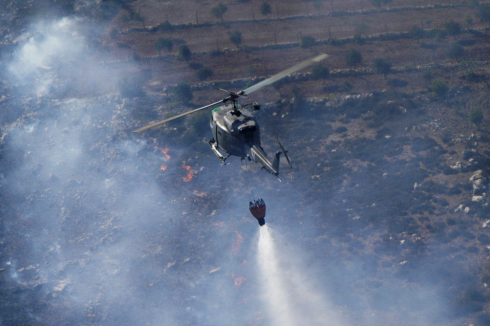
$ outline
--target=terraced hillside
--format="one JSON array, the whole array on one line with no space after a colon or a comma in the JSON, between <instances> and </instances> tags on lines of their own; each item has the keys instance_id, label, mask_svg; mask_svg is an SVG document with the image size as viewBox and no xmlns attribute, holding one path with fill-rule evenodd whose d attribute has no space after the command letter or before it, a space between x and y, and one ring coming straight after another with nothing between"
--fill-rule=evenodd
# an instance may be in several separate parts
<instances>
[{"instance_id":1,"label":"terraced hillside","mask_svg":"<svg viewBox=\"0 0 490 326\"><path fill-rule=\"evenodd\" d=\"M305 286L299 293L284 291L282 296L309 325L488 325L490 321L490 233L489 185L490 181L490 48L488 22L480 19L484 4L452 1L392 1L377 7L366 1L286 1L271 3L271 14L261 15L262 1L221 1L227 8L221 19L211 13L219 1L47 1L46 8L32 1L1 3L0 116L0 325L275 325L280 319L268 301L257 257L259 228L247 209L251 196L261 196L267 204L266 224L274 231L282 277ZM276 135L289 151L294 169L281 166L281 182L262 171L242 171L239 158L224 167L209 149L209 111L134 136L131 130L222 98L222 89L240 90L320 52L331 55L321 65L297 73L242 100L259 102L263 108L256 114L265 151L271 154L278 150ZM355 49L363 56L360 62L350 62L345 57ZM159 38L173 43L170 50L154 47ZM306 299L315 299L310 311L299 311ZM231 43L230 34L241 31L242 42ZM315 316L317 306L329 317ZM190 59L181 51L184 45L191 51Z\"/></svg>"}]
</instances>

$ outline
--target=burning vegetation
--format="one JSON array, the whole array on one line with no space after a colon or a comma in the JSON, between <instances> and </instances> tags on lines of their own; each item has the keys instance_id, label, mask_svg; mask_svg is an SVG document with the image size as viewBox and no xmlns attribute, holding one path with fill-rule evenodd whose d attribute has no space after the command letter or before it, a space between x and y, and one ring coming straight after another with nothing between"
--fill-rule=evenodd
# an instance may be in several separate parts
<instances>
[{"instance_id":1,"label":"burning vegetation","mask_svg":"<svg viewBox=\"0 0 490 326\"><path fill-rule=\"evenodd\" d=\"M261 23L283 26L270 35L257 37L254 42L270 38L269 43L253 45L245 32L242 45L235 51L225 51L213 33L202 33L203 27L217 32L228 27L232 6L222 22L202 23L188 26L179 15L169 15L169 21L150 21L151 12L166 17L153 7L174 9L177 3L143 2L139 12L129 1L114 1L96 8L96 2L77 2L77 12L96 15L83 22L68 18L45 21L31 28L25 24L34 1L0 3L6 14L1 28L0 165L0 320L4 325L47 325L70 324L97 325L228 325L232 324L269 325L292 318L311 293L330 298L330 311L345 317L344 325L488 325L490 320L490 267L487 261L490 245L490 204L489 73L485 55L488 51L488 30L477 18L482 6L450 4L422 9L374 8L371 17L419 17L422 30L395 24L371 27L372 37L366 35L361 13L340 11L345 4L332 2L332 9L309 2L291 4L300 15L294 19L268 19ZM256 115L264 129L263 147L273 147L277 133L288 147L295 169L279 183L269 175L237 169L239 161L222 167L201 139L210 137L206 118L173 124L138 139L130 130L182 109L179 99L197 105L210 97L210 88L227 87L238 89L258 76L268 76L273 66L312 55L310 51L331 53L330 72L319 66L311 73L294 75L258 96L263 109ZM247 210L249 183L257 185L268 205L268 224L285 239L273 243L285 282L278 283L277 274L261 273L256 263L257 226ZM280 31L295 30L297 22L310 29L314 20L342 22L327 35L320 34L301 43ZM289 315L275 316L263 303L262 288L284 294L276 298L291 300ZM454 23L445 28L443 13L457 20L463 11L475 20L453 35ZM175 47L157 59L154 43L160 36L173 40ZM214 78L203 84L194 78L195 70L213 66ZM343 57L353 47L363 54L362 61L349 68ZM182 44L193 52L189 63L172 57ZM99 31L96 22L113 16L115 32ZM185 94L177 94L166 87L186 79ZM267 275L269 284L289 284L287 289L268 287L258 280ZM370 67L375 58L387 54L390 62ZM304 258L299 273L293 265L296 257ZM201 1L198 5L211 12L211 5ZM312 315L323 317L311 303ZM240 24L259 26L251 19ZM363 32L351 38L354 27ZM399 3L412 7L412 0Z\"/></svg>"}]
</instances>

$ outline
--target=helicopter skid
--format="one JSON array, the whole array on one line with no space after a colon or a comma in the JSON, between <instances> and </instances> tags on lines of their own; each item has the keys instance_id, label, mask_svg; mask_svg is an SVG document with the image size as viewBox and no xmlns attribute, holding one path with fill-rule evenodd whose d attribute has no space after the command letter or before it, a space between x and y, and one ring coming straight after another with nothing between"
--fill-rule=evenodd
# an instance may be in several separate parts
<instances>
[{"instance_id":1,"label":"helicopter skid","mask_svg":"<svg viewBox=\"0 0 490 326\"><path fill-rule=\"evenodd\" d=\"M213 152L216 154L223 164L224 165L226 165L226 160L229 156L227 157L223 156L218 149L218 147L216 141L213 139L212 139L208 142Z\"/></svg>"}]
</instances>

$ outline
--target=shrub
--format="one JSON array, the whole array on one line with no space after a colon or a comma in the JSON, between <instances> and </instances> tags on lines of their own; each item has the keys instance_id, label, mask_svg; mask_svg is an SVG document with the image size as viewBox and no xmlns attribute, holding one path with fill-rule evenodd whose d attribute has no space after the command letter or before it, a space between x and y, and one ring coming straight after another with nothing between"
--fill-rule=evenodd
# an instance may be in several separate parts
<instances>
[{"instance_id":1,"label":"shrub","mask_svg":"<svg viewBox=\"0 0 490 326\"><path fill-rule=\"evenodd\" d=\"M201 81L213 76L213 72L211 68L207 67L204 67L200 69L196 72L196 77Z\"/></svg>"},{"instance_id":2,"label":"shrub","mask_svg":"<svg viewBox=\"0 0 490 326\"><path fill-rule=\"evenodd\" d=\"M213 57L219 56L223 54L223 52L218 49L215 49L210 52L210 56Z\"/></svg>"},{"instance_id":3,"label":"shrub","mask_svg":"<svg viewBox=\"0 0 490 326\"><path fill-rule=\"evenodd\" d=\"M363 23L362 23L358 25L355 30L355 33L364 34L369 30L369 26L367 24Z\"/></svg>"},{"instance_id":4,"label":"shrub","mask_svg":"<svg viewBox=\"0 0 490 326\"><path fill-rule=\"evenodd\" d=\"M484 4L479 6L478 5L477 16L482 22L490 22L490 4Z\"/></svg>"},{"instance_id":5,"label":"shrub","mask_svg":"<svg viewBox=\"0 0 490 326\"><path fill-rule=\"evenodd\" d=\"M178 59L181 60L189 61L192 55L192 54L189 48L185 45L181 45L179 49Z\"/></svg>"},{"instance_id":6,"label":"shrub","mask_svg":"<svg viewBox=\"0 0 490 326\"><path fill-rule=\"evenodd\" d=\"M451 59L455 59L457 60L463 57L465 53L464 48L458 43L453 43L446 49L446 53Z\"/></svg>"},{"instance_id":7,"label":"shrub","mask_svg":"<svg viewBox=\"0 0 490 326\"><path fill-rule=\"evenodd\" d=\"M445 83L439 80L435 80L431 86L431 90L435 96L440 97L442 97L446 95L449 90L449 86Z\"/></svg>"},{"instance_id":8,"label":"shrub","mask_svg":"<svg viewBox=\"0 0 490 326\"><path fill-rule=\"evenodd\" d=\"M341 90L345 92L349 93L351 92L353 88L353 84L346 80L342 82L341 86Z\"/></svg>"},{"instance_id":9,"label":"shrub","mask_svg":"<svg viewBox=\"0 0 490 326\"><path fill-rule=\"evenodd\" d=\"M460 24L453 21L451 21L447 23L446 22L445 27L446 33L449 35L457 35L461 33L461 28Z\"/></svg>"},{"instance_id":10,"label":"shrub","mask_svg":"<svg viewBox=\"0 0 490 326\"><path fill-rule=\"evenodd\" d=\"M161 31L169 33L173 31L173 27L167 19L166 21L162 23L159 27L159 28Z\"/></svg>"},{"instance_id":11,"label":"shrub","mask_svg":"<svg viewBox=\"0 0 490 326\"><path fill-rule=\"evenodd\" d=\"M312 78L315 79L321 79L325 80L329 75L330 73L329 68L324 66L320 64L316 64L318 65L313 66L312 71Z\"/></svg>"},{"instance_id":12,"label":"shrub","mask_svg":"<svg viewBox=\"0 0 490 326\"><path fill-rule=\"evenodd\" d=\"M303 36L301 39L301 44L300 44L302 48L308 48L314 45L315 43L315 38L311 36Z\"/></svg>"},{"instance_id":13,"label":"shrub","mask_svg":"<svg viewBox=\"0 0 490 326\"><path fill-rule=\"evenodd\" d=\"M333 131L336 133L340 133L338 134L348 131L348 130L345 126L341 126L337 128Z\"/></svg>"},{"instance_id":14,"label":"shrub","mask_svg":"<svg viewBox=\"0 0 490 326\"><path fill-rule=\"evenodd\" d=\"M355 49L350 49L345 56L346 64L350 67L356 66L358 64L362 62L362 56L361 52Z\"/></svg>"},{"instance_id":15,"label":"shrub","mask_svg":"<svg viewBox=\"0 0 490 326\"><path fill-rule=\"evenodd\" d=\"M376 72L384 75L384 78L386 78L386 74L390 72L391 68L391 63L384 59L378 58L374 60L373 66Z\"/></svg>"},{"instance_id":16,"label":"shrub","mask_svg":"<svg viewBox=\"0 0 490 326\"><path fill-rule=\"evenodd\" d=\"M416 26L416 25L412 27L409 32L410 37L411 37L414 39L419 39L423 37L424 37L425 33L424 29L419 26Z\"/></svg>"},{"instance_id":17,"label":"shrub","mask_svg":"<svg viewBox=\"0 0 490 326\"><path fill-rule=\"evenodd\" d=\"M395 78L394 78L387 81L387 85L394 88L399 87L406 87L409 83L408 81Z\"/></svg>"},{"instance_id":18,"label":"shrub","mask_svg":"<svg viewBox=\"0 0 490 326\"><path fill-rule=\"evenodd\" d=\"M383 0L369 0L369 1L372 5L376 7L380 7L383 2Z\"/></svg>"},{"instance_id":19,"label":"shrub","mask_svg":"<svg viewBox=\"0 0 490 326\"><path fill-rule=\"evenodd\" d=\"M470 113L469 118L471 123L476 124L474 125L479 126L483 120L483 118L484 118L482 109L478 108L475 108L470 111Z\"/></svg>"},{"instance_id":20,"label":"shrub","mask_svg":"<svg viewBox=\"0 0 490 326\"><path fill-rule=\"evenodd\" d=\"M270 14L272 13L272 9L270 5L271 4L269 4L265 2L261 5L260 9L261 13L261 14L265 16Z\"/></svg>"},{"instance_id":21,"label":"shrub","mask_svg":"<svg viewBox=\"0 0 490 326\"><path fill-rule=\"evenodd\" d=\"M189 84L188 84L184 82L180 83L176 86L171 88L171 90L170 90L179 101L185 104L187 104L193 99L193 95Z\"/></svg>"},{"instance_id":22,"label":"shrub","mask_svg":"<svg viewBox=\"0 0 490 326\"><path fill-rule=\"evenodd\" d=\"M362 35L360 33L356 32L357 33L354 33L353 39L355 44L357 44L361 45L365 43L363 37L362 39Z\"/></svg>"},{"instance_id":23,"label":"shrub","mask_svg":"<svg viewBox=\"0 0 490 326\"><path fill-rule=\"evenodd\" d=\"M242 33L239 31L234 31L230 36L230 41L236 45L238 48L242 41Z\"/></svg>"},{"instance_id":24,"label":"shrub","mask_svg":"<svg viewBox=\"0 0 490 326\"><path fill-rule=\"evenodd\" d=\"M172 50L173 46L174 45L172 40L170 39L164 38L160 38L155 42L155 46L156 50L160 53L158 54L161 55L161 50L166 49L167 52L169 52Z\"/></svg>"},{"instance_id":25,"label":"shrub","mask_svg":"<svg viewBox=\"0 0 490 326\"><path fill-rule=\"evenodd\" d=\"M211 9L212 13L215 17L221 19L219 20L223 21L223 15L227 10L228 9L227 6L221 3L220 3L215 7L214 7Z\"/></svg>"},{"instance_id":26,"label":"shrub","mask_svg":"<svg viewBox=\"0 0 490 326\"><path fill-rule=\"evenodd\" d=\"M195 62L191 62L188 64L190 68L194 70L198 70L202 68L203 68L203 64L201 63Z\"/></svg>"}]
</instances>

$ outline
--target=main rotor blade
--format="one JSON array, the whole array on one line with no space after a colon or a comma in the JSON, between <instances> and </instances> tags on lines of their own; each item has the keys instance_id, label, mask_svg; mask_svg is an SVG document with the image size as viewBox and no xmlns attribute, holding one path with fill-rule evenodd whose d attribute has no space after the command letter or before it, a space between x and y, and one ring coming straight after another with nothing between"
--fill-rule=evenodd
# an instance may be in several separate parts
<instances>
[{"instance_id":1,"label":"main rotor blade","mask_svg":"<svg viewBox=\"0 0 490 326\"><path fill-rule=\"evenodd\" d=\"M329 55L325 54L321 54L313 58L302 62L296 65L278 73L269 78L262 81L236 94L243 95L247 95L261 88L269 85L293 73L306 67L319 62L327 58Z\"/></svg>"},{"instance_id":2,"label":"main rotor blade","mask_svg":"<svg viewBox=\"0 0 490 326\"><path fill-rule=\"evenodd\" d=\"M161 125L173 120L192 114L202 110L218 104L223 103L223 100L221 100L210 104L193 110L182 114L177 115L173 117L157 122L152 124L133 131L133 133L139 133L147 130Z\"/></svg>"}]
</instances>

